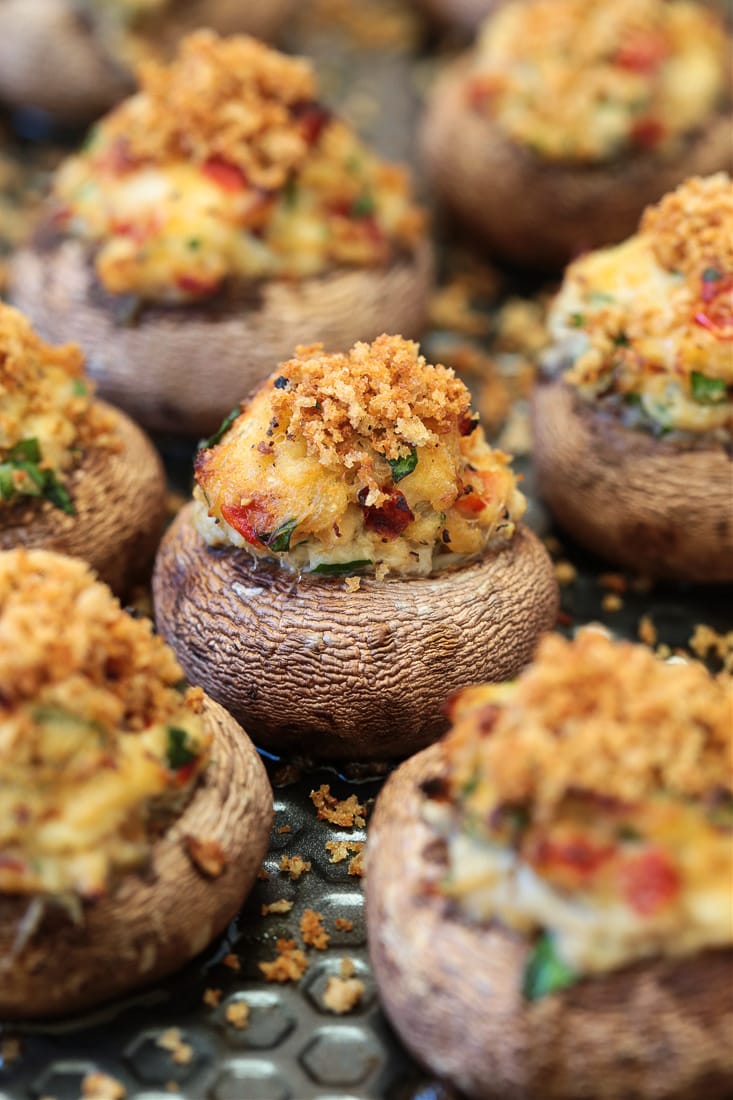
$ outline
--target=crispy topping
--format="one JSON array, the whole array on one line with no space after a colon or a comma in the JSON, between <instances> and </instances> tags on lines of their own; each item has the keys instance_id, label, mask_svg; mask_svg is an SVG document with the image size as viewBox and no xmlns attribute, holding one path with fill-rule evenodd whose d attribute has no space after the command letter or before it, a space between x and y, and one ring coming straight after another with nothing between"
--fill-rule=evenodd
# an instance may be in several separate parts
<instances>
[{"instance_id":1,"label":"crispy topping","mask_svg":"<svg viewBox=\"0 0 733 1100\"><path fill-rule=\"evenodd\" d=\"M721 273L733 273L733 187L727 174L722 172L706 178L694 177L662 198L660 202L645 211L640 224L640 232L648 236L652 249L662 267L669 271L683 274L696 283L706 271L717 270Z\"/></svg>"},{"instance_id":2,"label":"crispy topping","mask_svg":"<svg viewBox=\"0 0 733 1100\"><path fill-rule=\"evenodd\" d=\"M681 135L703 124L725 94L727 44L724 30L714 15L695 4L671 0L616 0L611 4L590 4L583 0L532 0L507 4L489 19L481 36L467 93L470 103L493 118L515 139L550 159L594 162L637 150L676 148Z\"/></svg>"},{"instance_id":3,"label":"crispy topping","mask_svg":"<svg viewBox=\"0 0 733 1100\"><path fill-rule=\"evenodd\" d=\"M247 36L219 38L213 32L202 30L183 40L177 59L167 66L152 60L141 64L139 75L141 92L119 106L104 122L107 138L118 141L120 154L130 166L141 163L154 164L185 160L201 164L218 157L240 169L251 183L266 190L281 188L290 172L307 156L308 144L302 120L294 109L313 100L317 88L310 64L306 60L288 57Z\"/></svg>"},{"instance_id":4,"label":"crispy topping","mask_svg":"<svg viewBox=\"0 0 733 1100\"><path fill-rule=\"evenodd\" d=\"M338 800L330 793L330 785L323 784L316 790L311 791L310 799L317 810L317 816L319 820L324 820L331 824L343 827L357 827L362 828L366 825L365 814L365 805L358 801L357 796L353 794L342 800Z\"/></svg>"},{"instance_id":5,"label":"crispy topping","mask_svg":"<svg viewBox=\"0 0 733 1100\"><path fill-rule=\"evenodd\" d=\"M328 978L323 997L323 1007L336 1015L342 1015L351 1012L361 1000L365 991L365 986L363 980L353 977L347 977L332 975Z\"/></svg>"},{"instance_id":6,"label":"crispy topping","mask_svg":"<svg viewBox=\"0 0 733 1100\"><path fill-rule=\"evenodd\" d=\"M266 981L284 983L292 981L299 981L309 966L309 962L302 949L298 948L294 939L281 939L276 940L276 946L278 953L275 959L271 961L258 962L258 966Z\"/></svg>"},{"instance_id":7,"label":"crispy topping","mask_svg":"<svg viewBox=\"0 0 733 1100\"><path fill-rule=\"evenodd\" d=\"M578 791L624 802L645 801L661 791L695 800L717 790L733 791L733 681L726 677L713 678L700 663L664 665L647 648L626 642L614 642L596 630L585 630L572 642L554 634L543 639L533 663L513 685L468 689L454 704L455 726L446 743L451 762L451 789L457 798L469 782L479 781L465 803L484 814L505 803L528 805L537 818L549 817L566 796Z\"/></svg>"},{"instance_id":8,"label":"crispy topping","mask_svg":"<svg viewBox=\"0 0 733 1100\"><path fill-rule=\"evenodd\" d=\"M330 936L323 926L323 918L321 914L307 907L300 918L300 931L303 942L306 946L311 946L318 950L325 950L329 944Z\"/></svg>"},{"instance_id":9,"label":"crispy topping","mask_svg":"<svg viewBox=\"0 0 733 1100\"><path fill-rule=\"evenodd\" d=\"M282 855L279 865L280 872L288 873L291 880L296 881L305 873L308 873L311 869L311 861L304 860L302 856L296 854L291 857L286 855Z\"/></svg>"}]
</instances>

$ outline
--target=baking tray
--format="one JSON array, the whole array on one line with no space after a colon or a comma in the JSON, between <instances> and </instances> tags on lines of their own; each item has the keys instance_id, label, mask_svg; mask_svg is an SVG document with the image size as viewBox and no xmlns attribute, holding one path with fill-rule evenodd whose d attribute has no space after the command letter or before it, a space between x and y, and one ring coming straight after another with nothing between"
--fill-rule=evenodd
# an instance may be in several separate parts
<instances>
[{"instance_id":1,"label":"baking tray","mask_svg":"<svg viewBox=\"0 0 733 1100\"><path fill-rule=\"evenodd\" d=\"M349 872L350 858L333 863L326 842L363 843L365 828L337 828L318 818L309 794L325 783L339 799L355 794L368 814L388 768L373 767L342 770L266 758L275 794L275 822L262 878L228 931L179 974L131 998L62 1022L15 1026L0 1024L0 1100L79 1100L84 1078L99 1072L113 1079L101 1100L168 1100L173 1095L185 1100L457 1100L457 1093L424 1074L402 1048L381 1011L370 969L365 939L362 879ZM327 95L388 157L413 160L420 88L429 80L435 54L422 51L419 30L408 11L390 0L310 0L291 34L291 46L316 58ZM518 460L530 502L529 523L549 542L562 583L560 629L568 633L585 622L601 622L619 636L635 639L640 635L667 653L687 653L695 625L704 624L721 633L730 628L729 589L671 585L653 588L631 581L578 549L554 529L533 491L531 460ZM275 957L278 938L301 940L300 919L307 908L321 914L330 939L324 951L307 947L308 969L299 982L265 982L257 964ZM56 155L52 144L14 146L22 171L5 176L0 191L0 216L5 205L5 241L18 237L23 225L11 214L23 188L35 197ZM323 994L329 975L339 974L345 957L364 984L364 995L348 1014L337 1016L324 1009ZM160 437L158 442L174 493L188 495L193 446ZM495 327L488 312L501 306L501 294L487 305L486 333L467 337L442 328L428 334L423 342L431 355L454 343L486 348ZM449 281L465 263L465 255L451 226L442 226L442 276ZM280 868L281 859L298 855L312 866L296 880ZM533 290L526 278L503 272L502 295ZM241 1000L249 1007L249 1026L239 1029L227 1017ZM262 907L282 899L293 903L289 913L262 915ZM28 115L19 122L30 136L38 136L39 119ZM350 930L335 927L336 918L352 923ZM64 145L67 135L45 134ZM480 393L480 376L467 378ZM364 21L363 11L371 8L376 18Z\"/></svg>"}]
</instances>

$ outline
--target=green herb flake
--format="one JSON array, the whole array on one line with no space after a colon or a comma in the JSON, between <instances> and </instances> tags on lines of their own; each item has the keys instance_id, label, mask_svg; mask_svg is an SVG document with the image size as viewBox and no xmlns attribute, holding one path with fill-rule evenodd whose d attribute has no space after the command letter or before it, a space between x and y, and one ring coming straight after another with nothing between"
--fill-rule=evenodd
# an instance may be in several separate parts
<instances>
[{"instance_id":1,"label":"green herb flake","mask_svg":"<svg viewBox=\"0 0 733 1100\"><path fill-rule=\"evenodd\" d=\"M295 205L297 198L297 183L295 177L291 176L286 182L283 189L283 200L286 207L291 208Z\"/></svg>"},{"instance_id":2,"label":"green herb flake","mask_svg":"<svg viewBox=\"0 0 733 1100\"><path fill-rule=\"evenodd\" d=\"M610 303L615 301L614 295L602 291L594 290L588 295L588 299L591 303L600 305Z\"/></svg>"},{"instance_id":3,"label":"green herb flake","mask_svg":"<svg viewBox=\"0 0 733 1100\"><path fill-rule=\"evenodd\" d=\"M323 562L310 570L310 573L323 576L348 576L364 568L373 564L370 559L358 559L350 562Z\"/></svg>"},{"instance_id":4,"label":"green herb flake","mask_svg":"<svg viewBox=\"0 0 733 1100\"><path fill-rule=\"evenodd\" d=\"M189 747L189 737L187 731L170 725L167 729L168 740L167 749L167 757L168 765L171 770L178 770L193 762L198 754Z\"/></svg>"},{"instance_id":5,"label":"green herb flake","mask_svg":"<svg viewBox=\"0 0 733 1100\"><path fill-rule=\"evenodd\" d=\"M576 312L570 316L570 323L572 327L576 328L580 328L584 327L585 323L585 318L584 314Z\"/></svg>"},{"instance_id":6,"label":"green herb flake","mask_svg":"<svg viewBox=\"0 0 733 1100\"><path fill-rule=\"evenodd\" d=\"M201 247L202 241L198 238L190 238L186 243L187 248L191 251L198 251Z\"/></svg>"},{"instance_id":7,"label":"green herb flake","mask_svg":"<svg viewBox=\"0 0 733 1100\"><path fill-rule=\"evenodd\" d=\"M77 378L72 380L72 392L75 397L85 397L88 391L86 382L83 379Z\"/></svg>"},{"instance_id":8,"label":"green herb flake","mask_svg":"<svg viewBox=\"0 0 733 1100\"><path fill-rule=\"evenodd\" d=\"M694 370L691 374L691 387L693 399L703 404L713 404L726 399L726 384L724 380L711 378Z\"/></svg>"},{"instance_id":9,"label":"green herb flake","mask_svg":"<svg viewBox=\"0 0 733 1100\"><path fill-rule=\"evenodd\" d=\"M529 1001L537 1001L550 994L573 985L579 980L579 976L558 957L553 938L549 933L543 933L534 946L529 956L525 969L523 984L523 996Z\"/></svg>"},{"instance_id":10,"label":"green herb flake","mask_svg":"<svg viewBox=\"0 0 733 1100\"><path fill-rule=\"evenodd\" d=\"M630 347L630 341L625 332L621 332L614 337L613 342L616 347Z\"/></svg>"},{"instance_id":11,"label":"green herb flake","mask_svg":"<svg viewBox=\"0 0 733 1100\"><path fill-rule=\"evenodd\" d=\"M374 199L368 192L364 192L352 202L350 210L351 216L355 218L364 218L373 215L376 210L376 204Z\"/></svg>"},{"instance_id":12,"label":"green herb flake","mask_svg":"<svg viewBox=\"0 0 733 1100\"><path fill-rule=\"evenodd\" d=\"M242 408L238 405L228 413L215 433L207 439L199 441L198 450L202 450L211 448L220 442L222 438L239 416Z\"/></svg>"},{"instance_id":13,"label":"green herb flake","mask_svg":"<svg viewBox=\"0 0 733 1100\"><path fill-rule=\"evenodd\" d=\"M392 473L393 482L397 483L413 472L417 465L418 459L416 448L411 448L407 455L398 458L394 460L388 460Z\"/></svg>"},{"instance_id":14,"label":"green herb flake","mask_svg":"<svg viewBox=\"0 0 733 1100\"><path fill-rule=\"evenodd\" d=\"M52 471L46 469L45 474L45 483L43 489L43 495L56 507L68 515L74 515L75 511L73 503L69 493L65 486L61 483Z\"/></svg>"},{"instance_id":15,"label":"green herb flake","mask_svg":"<svg viewBox=\"0 0 733 1100\"><path fill-rule=\"evenodd\" d=\"M291 519L282 524L270 534L260 536L261 541L272 551L277 553L286 552L290 549L290 541L293 530L298 526L298 519Z\"/></svg>"},{"instance_id":16,"label":"green herb flake","mask_svg":"<svg viewBox=\"0 0 733 1100\"><path fill-rule=\"evenodd\" d=\"M7 461L11 462L24 462L36 464L41 460L41 452L39 443L37 438L29 438L20 441L10 450L7 457Z\"/></svg>"}]
</instances>

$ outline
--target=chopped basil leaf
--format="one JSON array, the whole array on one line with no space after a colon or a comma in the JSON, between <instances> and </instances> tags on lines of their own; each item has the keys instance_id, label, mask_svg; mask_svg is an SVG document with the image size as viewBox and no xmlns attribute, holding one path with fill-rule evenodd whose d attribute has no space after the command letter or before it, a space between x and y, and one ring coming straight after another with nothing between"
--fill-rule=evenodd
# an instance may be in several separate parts
<instances>
[{"instance_id":1,"label":"chopped basil leaf","mask_svg":"<svg viewBox=\"0 0 733 1100\"><path fill-rule=\"evenodd\" d=\"M351 207L350 212L352 217L359 218L367 217L375 213L376 207L374 199L369 193L364 192L353 201Z\"/></svg>"},{"instance_id":2,"label":"chopped basil leaf","mask_svg":"<svg viewBox=\"0 0 733 1100\"><path fill-rule=\"evenodd\" d=\"M724 380L711 378L694 370L691 374L691 386L693 398L700 403L709 404L724 400L726 395L726 384Z\"/></svg>"},{"instance_id":3,"label":"chopped basil leaf","mask_svg":"<svg viewBox=\"0 0 733 1100\"><path fill-rule=\"evenodd\" d=\"M708 267L703 271L702 276L703 282L716 282L722 280L722 274L716 267Z\"/></svg>"},{"instance_id":4,"label":"chopped basil leaf","mask_svg":"<svg viewBox=\"0 0 733 1100\"><path fill-rule=\"evenodd\" d=\"M187 732L181 728L170 726L167 730L168 737L167 754L168 764L171 770L178 770L196 759L196 752L189 748L189 740Z\"/></svg>"},{"instance_id":5,"label":"chopped basil leaf","mask_svg":"<svg viewBox=\"0 0 733 1100\"><path fill-rule=\"evenodd\" d=\"M75 514L74 506L70 496L65 486L60 482L51 470L44 471L46 476L43 494L53 505L67 514L71 515Z\"/></svg>"},{"instance_id":6,"label":"chopped basil leaf","mask_svg":"<svg viewBox=\"0 0 733 1100\"><path fill-rule=\"evenodd\" d=\"M572 970L558 957L552 936L544 932L534 946L529 956L524 974L523 993L527 1000L534 1001L573 984L578 980L578 975Z\"/></svg>"},{"instance_id":7,"label":"chopped basil leaf","mask_svg":"<svg viewBox=\"0 0 733 1100\"><path fill-rule=\"evenodd\" d=\"M5 500L10 499L16 492L13 474L13 467L5 463L0 464L0 496Z\"/></svg>"},{"instance_id":8,"label":"chopped basil leaf","mask_svg":"<svg viewBox=\"0 0 733 1100\"><path fill-rule=\"evenodd\" d=\"M575 312L570 317L570 323L572 327L578 328L582 328L585 323L585 316L581 313Z\"/></svg>"},{"instance_id":9,"label":"chopped basil leaf","mask_svg":"<svg viewBox=\"0 0 733 1100\"><path fill-rule=\"evenodd\" d=\"M83 379L77 378L72 381L72 391L75 396L80 397L86 396L88 391L86 382Z\"/></svg>"},{"instance_id":10,"label":"chopped basil leaf","mask_svg":"<svg viewBox=\"0 0 733 1100\"><path fill-rule=\"evenodd\" d=\"M228 413L215 433L207 439L199 441L198 450L208 449L218 444L223 436L239 416L242 408L238 405Z\"/></svg>"},{"instance_id":11,"label":"chopped basil leaf","mask_svg":"<svg viewBox=\"0 0 733 1100\"><path fill-rule=\"evenodd\" d=\"M388 460L392 473L393 481L396 483L412 473L416 467L418 460L416 449L412 448L406 455L394 460Z\"/></svg>"},{"instance_id":12,"label":"chopped basil leaf","mask_svg":"<svg viewBox=\"0 0 733 1100\"><path fill-rule=\"evenodd\" d=\"M349 562L343 562L321 563L311 570L310 573L326 576L341 576L348 575L372 564L371 559L359 559Z\"/></svg>"},{"instance_id":13,"label":"chopped basil leaf","mask_svg":"<svg viewBox=\"0 0 733 1100\"><path fill-rule=\"evenodd\" d=\"M290 548L290 540L292 533L299 521L296 518L285 522L270 534L266 535L260 536L262 542L273 552L287 552Z\"/></svg>"},{"instance_id":14,"label":"chopped basil leaf","mask_svg":"<svg viewBox=\"0 0 733 1100\"><path fill-rule=\"evenodd\" d=\"M41 451L37 438L30 438L19 441L10 451L7 457L7 461L12 462L26 462L36 464L41 460Z\"/></svg>"}]
</instances>

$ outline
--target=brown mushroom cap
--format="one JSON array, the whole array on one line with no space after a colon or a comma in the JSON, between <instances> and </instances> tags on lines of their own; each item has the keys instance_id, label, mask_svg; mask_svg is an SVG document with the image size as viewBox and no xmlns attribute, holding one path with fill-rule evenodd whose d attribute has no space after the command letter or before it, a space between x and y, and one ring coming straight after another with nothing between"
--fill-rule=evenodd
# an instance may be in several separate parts
<instances>
[{"instance_id":1,"label":"brown mushroom cap","mask_svg":"<svg viewBox=\"0 0 733 1100\"><path fill-rule=\"evenodd\" d=\"M39 927L19 951L17 947L20 925L32 900L24 896L0 895L0 1016L8 1019L70 1014L161 979L200 953L234 916L253 883L268 844L272 815L272 794L264 766L246 734L219 705L206 698L203 721L213 736L211 761L183 814L153 846L150 871L126 875L114 892L84 906L82 922L74 923L65 911L48 906ZM224 869L218 877L207 876L190 858L187 847L191 838L211 842L225 855Z\"/></svg>"},{"instance_id":2,"label":"brown mushroom cap","mask_svg":"<svg viewBox=\"0 0 733 1100\"><path fill-rule=\"evenodd\" d=\"M444 26L451 27L464 32L476 32L483 20L501 4L504 0L415 0L417 6L438 23Z\"/></svg>"},{"instance_id":3,"label":"brown mushroom cap","mask_svg":"<svg viewBox=\"0 0 733 1100\"><path fill-rule=\"evenodd\" d=\"M30 548L41 548L84 559L117 594L125 594L133 584L145 579L163 528L166 511L166 486L164 470L156 449L141 429L122 413L101 403L106 412L113 417L113 426L123 444L120 451L99 448L88 450L68 478L67 484L75 509L75 515L69 515L36 499L25 497L0 506L0 550L8 550L20 545Z\"/></svg>"},{"instance_id":4,"label":"brown mushroom cap","mask_svg":"<svg viewBox=\"0 0 733 1100\"><path fill-rule=\"evenodd\" d=\"M134 83L131 73L109 53L94 32L93 24L81 14L72 0L1 0L0 5L0 98L15 106L30 106L46 111L63 124L81 124L97 116L132 90ZM181 36L203 24L224 33L248 32L264 38L272 37L292 10L293 0L177 0L174 11L164 17L156 29L156 48L171 50Z\"/></svg>"},{"instance_id":5,"label":"brown mushroom cap","mask_svg":"<svg viewBox=\"0 0 733 1100\"><path fill-rule=\"evenodd\" d=\"M461 919L438 894L425 890L425 882L441 874L445 864L443 843L421 817L424 800L420 784L444 774L442 747L436 744L405 763L391 776L379 796L369 829L367 853L366 914L371 957L384 1008L411 1053L436 1073L450 1080L474 1100L686 1100L729 1096L733 1087L733 950L712 950L684 959L659 958L594 978L530 1004L523 999L521 986L530 943L498 925L480 926Z\"/></svg>"},{"instance_id":6,"label":"brown mushroom cap","mask_svg":"<svg viewBox=\"0 0 733 1100\"><path fill-rule=\"evenodd\" d=\"M189 506L182 510L165 536L156 561L153 589L158 630L170 643L187 675L226 706L250 731L257 744L274 751L323 758L362 760L405 756L439 737L448 725L441 708L448 695L462 686L486 679L510 679L530 660L540 634L554 625L557 611L557 588L550 560L540 541L521 525L510 545L473 564L436 576L379 580L364 576L357 591L348 591L342 579L295 575L281 568L255 562L247 552L236 548L210 549L196 533Z\"/></svg>"},{"instance_id":7,"label":"brown mushroom cap","mask_svg":"<svg viewBox=\"0 0 733 1100\"><path fill-rule=\"evenodd\" d=\"M130 318L130 300L105 294L97 281L88 248L78 241L55 239L49 246L40 242L19 251L12 264L12 302L25 312L48 341L78 341L87 356L88 373L95 379L100 394L129 413L148 428L201 436L209 435L249 389L266 377L277 363L289 358L295 345L322 341L327 348L350 346L358 339L371 340L385 331L400 331L407 337L419 335L424 323L432 277L432 251L427 241L386 268L341 269L299 281L272 280L224 291L205 302L174 306L146 305L136 318Z\"/></svg>"},{"instance_id":8,"label":"brown mushroom cap","mask_svg":"<svg viewBox=\"0 0 733 1100\"><path fill-rule=\"evenodd\" d=\"M437 193L473 231L481 233L495 252L510 261L542 269L558 269L582 250L620 241L635 231L642 210L691 175L705 175L733 166L730 113L723 110L713 116L704 128L687 138L680 153L669 157L643 150L613 163L579 167L545 160L507 136L498 124L471 108L465 97L465 82L471 70L471 58L464 58L448 68L432 92L422 131L422 145L426 166Z\"/></svg>"},{"instance_id":9,"label":"brown mushroom cap","mask_svg":"<svg viewBox=\"0 0 733 1100\"><path fill-rule=\"evenodd\" d=\"M689 447L624 427L617 419L584 403L567 383L559 380L539 384L532 397L533 451L538 489L558 521L577 541L608 560L647 576L703 582L733 581L733 457L721 443Z\"/></svg>"}]
</instances>

